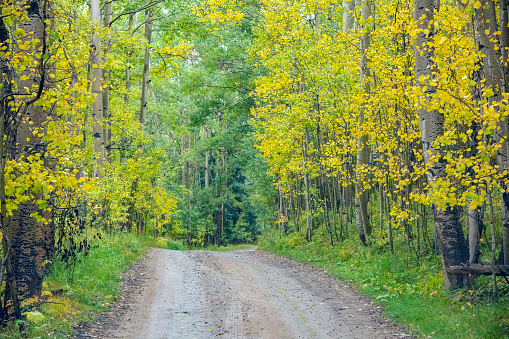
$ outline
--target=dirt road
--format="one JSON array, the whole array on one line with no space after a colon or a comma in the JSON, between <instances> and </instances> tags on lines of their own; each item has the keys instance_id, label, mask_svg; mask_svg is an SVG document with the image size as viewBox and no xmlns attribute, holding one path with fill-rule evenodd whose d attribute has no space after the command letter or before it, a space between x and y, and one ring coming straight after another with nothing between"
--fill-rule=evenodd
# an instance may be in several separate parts
<instances>
[{"instance_id":1,"label":"dirt road","mask_svg":"<svg viewBox=\"0 0 509 339\"><path fill-rule=\"evenodd\" d=\"M265 252L250 250L228 252L178 251L152 249L149 255L133 274L136 286L130 286L131 295L112 312L109 320L98 329L89 330L97 337L110 338L196 338L200 339L221 337L228 338L364 338L410 338L381 318L379 310L366 299L354 292L350 286L330 276L322 270Z\"/></svg>"}]
</instances>

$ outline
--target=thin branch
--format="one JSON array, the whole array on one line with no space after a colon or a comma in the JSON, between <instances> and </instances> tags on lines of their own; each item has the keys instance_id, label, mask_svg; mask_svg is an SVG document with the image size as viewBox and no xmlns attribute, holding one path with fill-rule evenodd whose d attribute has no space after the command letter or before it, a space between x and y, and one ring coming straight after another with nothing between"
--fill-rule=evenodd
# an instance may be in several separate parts
<instances>
[{"instance_id":1,"label":"thin branch","mask_svg":"<svg viewBox=\"0 0 509 339\"><path fill-rule=\"evenodd\" d=\"M157 0L157 1L150 3L135 10L130 11L123 13L119 15L114 19L110 22L108 26L111 27L113 23L119 19L123 16L133 14L135 14L139 12L152 7L166 0Z\"/></svg>"},{"instance_id":2,"label":"thin branch","mask_svg":"<svg viewBox=\"0 0 509 339\"><path fill-rule=\"evenodd\" d=\"M2 264L0 270L0 285L4 284L3 283L4 275L6 267L7 262L9 259L12 248L11 244L9 244L8 247L6 254L3 260L2 259ZM4 237L6 235L5 231L4 233ZM5 242L9 243L8 241Z\"/></svg>"}]
</instances>

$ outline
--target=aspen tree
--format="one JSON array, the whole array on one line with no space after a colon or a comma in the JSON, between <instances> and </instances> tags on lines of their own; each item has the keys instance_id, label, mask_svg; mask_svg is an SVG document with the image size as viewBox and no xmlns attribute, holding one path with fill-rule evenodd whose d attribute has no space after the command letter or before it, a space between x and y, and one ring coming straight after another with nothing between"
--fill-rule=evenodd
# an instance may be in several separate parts
<instances>
[{"instance_id":1,"label":"aspen tree","mask_svg":"<svg viewBox=\"0 0 509 339\"><path fill-rule=\"evenodd\" d=\"M500 12L500 43L501 57L500 62L502 73L504 88L505 93L509 93L509 48L509 0L499 0ZM502 194L502 200L504 217L502 225L503 247L503 265L509 265L509 197L508 186L506 183L502 183L502 187L506 189ZM505 141L508 143L509 139ZM505 174L509 176L509 173Z\"/></svg>"},{"instance_id":2,"label":"aspen tree","mask_svg":"<svg viewBox=\"0 0 509 339\"><path fill-rule=\"evenodd\" d=\"M209 162L210 152L208 149L205 153L205 169L204 180L205 189L209 188L209 173L210 171L209 166ZM204 127L204 135L205 139L207 139L211 136L209 135L210 133L209 128L206 124Z\"/></svg>"},{"instance_id":3,"label":"aspen tree","mask_svg":"<svg viewBox=\"0 0 509 339\"><path fill-rule=\"evenodd\" d=\"M103 90L103 119L104 121L103 134L105 153L106 158L109 158L110 153L111 141L111 129L110 106L110 86L108 83ZM112 2L107 2L104 6L104 11L103 22L104 26L108 31L111 22L112 16ZM111 51L111 36L106 43L107 44L107 48L104 55L105 58L108 58ZM110 82L111 72L112 71L104 69L103 72L103 79Z\"/></svg>"},{"instance_id":4,"label":"aspen tree","mask_svg":"<svg viewBox=\"0 0 509 339\"><path fill-rule=\"evenodd\" d=\"M369 192L365 186L365 175L366 167L369 166L369 156L368 133L363 130L364 116L362 112L358 118L359 130L360 135L357 139L356 170L357 174L355 189L355 212L357 228L360 238L363 244L367 243L366 237L371 234L371 224L369 218L367 209ZM368 62L367 55L371 42L370 28L365 24L371 15L371 2L368 0L364 0L361 7L362 17L361 29L365 30L361 38L361 56L360 65L361 71L360 78L360 82L364 84L364 89L367 96L369 96L370 91ZM363 109L361 106L361 113Z\"/></svg>"},{"instance_id":5,"label":"aspen tree","mask_svg":"<svg viewBox=\"0 0 509 339\"><path fill-rule=\"evenodd\" d=\"M303 177L305 189L305 195L306 217L306 238L308 241L312 241L313 219L312 213L311 198L309 178L309 173L306 167L307 163L305 161L303 172ZM307 131L302 142L302 147L303 159L307 159L309 140L309 134Z\"/></svg>"},{"instance_id":6,"label":"aspen tree","mask_svg":"<svg viewBox=\"0 0 509 339\"><path fill-rule=\"evenodd\" d=\"M1 175L1 184L0 189L2 217L1 222L4 259L2 264L0 284L6 268L6 296L5 305L13 308L4 312L12 311L17 319L21 318L21 301L41 295L46 262L53 259L54 233L54 224L51 219L53 214L50 209L41 210L37 204L30 200L21 201L10 217L7 213L5 183L6 160L13 160L30 166L33 158L41 158L46 168L51 169L53 164L47 158L47 143L42 137L44 133L34 135L33 130L46 131L50 122L54 124L51 110L45 105L36 105L54 86L53 80L54 74L50 61L48 34L54 23L54 16L51 1L30 0L26 8L26 16L19 28L23 33L18 46L8 44L5 36L1 36L3 47L11 47L11 52L23 58L27 66L17 69L11 65L6 64L7 60L2 60L3 85L1 102L2 114L0 129L5 137L1 144L0 153L2 158L0 167ZM30 186L27 193L35 195L39 199L52 200L50 196L34 192ZM0 26L0 32L5 33L7 30L2 19ZM24 43L32 47L16 49ZM14 74L17 70L21 74ZM36 218L36 214L43 218Z\"/></svg>"},{"instance_id":7,"label":"aspen tree","mask_svg":"<svg viewBox=\"0 0 509 339\"><path fill-rule=\"evenodd\" d=\"M343 1L343 32L347 32L351 30L352 28L352 16L355 8L355 4L354 0L345 0L347 1Z\"/></svg>"},{"instance_id":8,"label":"aspen tree","mask_svg":"<svg viewBox=\"0 0 509 339\"><path fill-rule=\"evenodd\" d=\"M473 93L473 97L480 103L483 96L487 97L489 104L494 106L494 110L499 110L498 104L503 100L503 92L507 93L509 73L507 63L507 48L509 44L508 12L507 1L500 1L500 36L497 21L496 7L494 2L490 0L484 0L474 4L475 12L474 24L476 32L476 44L479 55L483 55L481 69L473 73L478 77L475 90L479 92ZM500 182L502 190L502 220L503 248L503 263L507 265L509 260L509 162L507 158L509 154L509 127L507 118L498 120L498 131L494 135L496 143L500 143L500 149L497 153L497 163L503 173ZM474 220L468 234L473 238L469 239L471 263L475 263L478 245L474 241L477 229ZM480 89L484 74L484 92ZM479 127L475 126L474 131L479 131Z\"/></svg>"},{"instance_id":9,"label":"aspen tree","mask_svg":"<svg viewBox=\"0 0 509 339\"><path fill-rule=\"evenodd\" d=\"M145 125L146 118L148 105L147 98L148 100L148 90L150 79L150 47L152 32L152 14L149 8L145 12L145 36L146 44L144 54L143 72L143 76L141 88L141 96L140 119L141 126Z\"/></svg>"},{"instance_id":10,"label":"aspen tree","mask_svg":"<svg viewBox=\"0 0 509 339\"><path fill-rule=\"evenodd\" d=\"M125 71L126 82L125 87L126 92L124 95L124 101L126 108L128 104L131 86L131 56L132 52L129 48L127 49L126 50L126 61L125 66L126 64ZM134 15L132 12L130 15L129 13L128 26L128 34L131 35L132 33L132 28L134 21Z\"/></svg>"},{"instance_id":11,"label":"aspen tree","mask_svg":"<svg viewBox=\"0 0 509 339\"><path fill-rule=\"evenodd\" d=\"M427 174L429 185L438 180L446 180L446 161L440 157L440 150L437 146L436 140L444 135L444 115L432 106L433 97L436 93L436 87L432 82L435 70L433 59L434 55L433 43L435 31L434 26L434 0L413 0L413 19L417 29L414 41L415 75L421 83L422 94L420 99L418 112L421 129L424 161L430 167ZM460 265L468 262L468 252L461 224L459 220L460 215L457 207L448 205L443 210L434 205L434 218L444 270L444 287L449 288L454 288L466 286L468 277L461 275L454 275L447 272L446 268L452 265Z\"/></svg>"},{"instance_id":12,"label":"aspen tree","mask_svg":"<svg viewBox=\"0 0 509 339\"><path fill-rule=\"evenodd\" d=\"M100 25L100 0L91 0L90 5L90 13L91 21L94 26L94 32L91 43L90 55L92 86L91 85L92 93L95 97L92 107L93 132L94 144L93 142L94 165L94 174L100 178L103 176L104 166L104 138L103 115L102 76L103 76L101 66L101 39L99 34L95 31Z\"/></svg>"}]
</instances>

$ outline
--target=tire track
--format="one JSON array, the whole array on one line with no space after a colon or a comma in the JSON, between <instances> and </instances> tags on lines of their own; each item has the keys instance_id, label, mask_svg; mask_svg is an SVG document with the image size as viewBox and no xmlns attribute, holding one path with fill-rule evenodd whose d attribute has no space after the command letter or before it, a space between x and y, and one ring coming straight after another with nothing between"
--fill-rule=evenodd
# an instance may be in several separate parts
<instances>
[{"instance_id":1,"label":"tire track","mask_svg":"<svg viewBox=\"0 0 509 339\"><path fill-rule=\"evenodd\" d=\"M127 309L117 314L113 311L108 325L101 327L102 338L155 338L196 338L200 339L217 338L302 339L345 338L412 338L381 318L380 312L370 301L353 291L351 287L332 277L322 270L265 252L248 250L230 252L178 251L151 249L150 255L144 260L143 284L138 286L140 293L134 293L127 303ZM100 333L92 329L91 333Z\"/></svg>"}]
</instances>

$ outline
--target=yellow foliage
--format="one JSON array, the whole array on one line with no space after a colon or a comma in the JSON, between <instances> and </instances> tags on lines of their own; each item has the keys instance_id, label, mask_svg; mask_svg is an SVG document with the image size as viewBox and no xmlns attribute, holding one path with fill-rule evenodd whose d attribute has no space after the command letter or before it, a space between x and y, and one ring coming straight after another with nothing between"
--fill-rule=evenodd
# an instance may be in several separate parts
<instances>
[{"instance_id":1,"label":"yellow foliage","mask_svg":"<svg viewBox=\"0 0 509 339\"><path fill-rule=\"evenodd\" d=\"M386 190L386 194L426 205L433 203L439 208L470 203L473 209L484 201L487 187L497 186L505 174L493 163L504 141L493 137L500 128L500 121L509 114L506 94L501 102L490 102L494 89L472 80L472 71L478 69L479 57L469 28L471 17L468 12L451 3L444 3L435 17L433 42L435 67L433 76L414 78L414 52L413 39L420 32L428 33L432 27L422 30L413 21L411 4L393 0L377 3L376 16L358 24L369 28L372 43L366 53L368 75L361 77L359 40L367 29L342 30L344 8L336 1L321 0L289 2L278 0L258 1L259 23L254 29L255 39L249 49L249 60L268 71L256 79L256 88L252 95L256 103L252 111L254 124L257 128L257 146L267 161L276 186L289 195L288 181L308 175L310 179L317 177L322 170L346 186L361 180L366 190L377 184L385 186L388 179L393 186L394 192ZM209 22L213 32L220 35L225 24L232 25L238 24L249 15L249 3L236 0L209 0L197 11L201 20ZM436 87L436 93L428 94L427 109L436 109L444 115L445 129L434 145L439 151L432 154L422 154L421 128L417 113L421 99L428 85ZM367 135L373 159L371 163L354 166L359 137ZM446 178L426 182L433 162L446 162ZM392 214L398 221L414 219L409 211L393 209ZM478 101L473 96L472 87L480 86L485 99ZM472 154L469 144L474 140L477 144L477 152ZM482 127L475 135L471 127L473 122ZM354 14L357 21L360 16L358 7Z\"/></svg>"}]
</instances>

